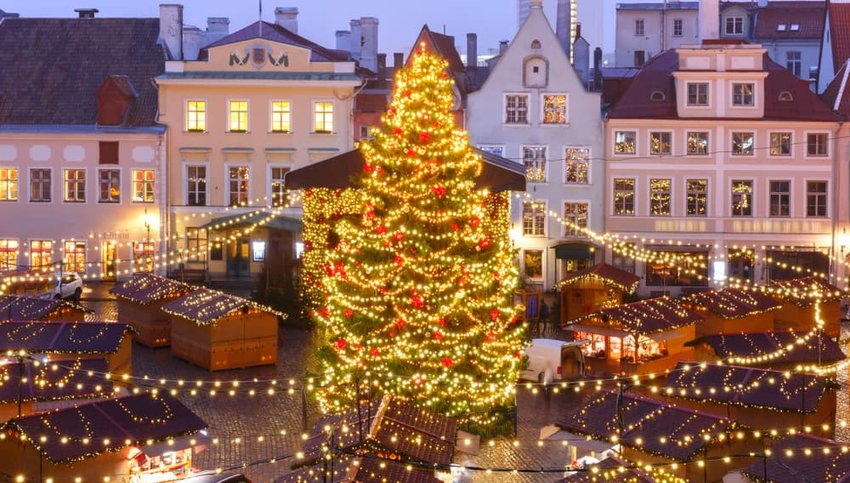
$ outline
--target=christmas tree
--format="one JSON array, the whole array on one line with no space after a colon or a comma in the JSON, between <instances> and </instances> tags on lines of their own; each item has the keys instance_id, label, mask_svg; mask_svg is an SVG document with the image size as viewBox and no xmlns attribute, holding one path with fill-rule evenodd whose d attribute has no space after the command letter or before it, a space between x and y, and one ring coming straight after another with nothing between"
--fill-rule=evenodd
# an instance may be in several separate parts
<instances>
[{"instance_id":1,"label":"christmas tree","mask_svg":"<svg viewBox=\"0 0 850 483\"><path fill-rule=\"evenodd\" d=\"M364 391L395 394L434 411L459 417L468 427L491 433L506 416L505 408L511 406L526 336L517 308L510 303L518 278L508 232L508 197L475 187L482 168L482 159L469 144L466 132L456 126L453 112L453 81L446 71L446 61L420 48L409 66L397 72L392 102L383 117L383 127L373 131L374 140L360 146L365 161L362 174L354 184L356 197L322 229L327 235L321 284L323 303L313 314L326 333L327 345L319 351L324 375L316 392L325 412L336 412L350 407Z\"/></svg>"}]
</instances>

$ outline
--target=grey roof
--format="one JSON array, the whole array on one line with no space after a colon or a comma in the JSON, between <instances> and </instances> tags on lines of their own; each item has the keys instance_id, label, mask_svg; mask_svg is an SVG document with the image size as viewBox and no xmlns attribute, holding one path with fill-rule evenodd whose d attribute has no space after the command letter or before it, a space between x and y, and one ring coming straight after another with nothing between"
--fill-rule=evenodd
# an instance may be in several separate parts
<instances>
[{"instance_id":1,"label":"grey roof","mask_svg":"<svg viewBox=\"0 0 850 483\"><path fill-rule=\"evenodd\" d=\"M124 75L138 93L130 108L127 126L154 126L157 108L157 91L151 80L164 71L165 54L157 42L159 31L159 18L104 18L100 19L58 18L6 18L0 25L0 104L0 124L55 125L95 125L97 117L96 91L110 75Z\"/></svg>"},{"instance_id":2,"label":"grey roof","mask_svg":"<svg viewBox=\"0 0 850 483\"><path fill-rule=\"evenodd\" d=\"M669 2L637 3L628 3L624 4L620 3L616 5L617 10L640 10L644 11L651 10L699 10L699 2L694 1L690 2L671 1Z\"/></svg>"},{"instance_id":3,"label":"grey roof","mask_svg":"<svg viewBox=\"0 0 850 483\"><path fill-rule=\"evenodd\" d=\"M206 59L208 54L208 49L224 45L255 39L262 39L295 46L311 50L310 62L347 62L351 61L349 52L325 48L276 24L262 21L258 21L246 27L210 44L203 48L199 56L199 60Z\"/></svg>"}]
</instances>

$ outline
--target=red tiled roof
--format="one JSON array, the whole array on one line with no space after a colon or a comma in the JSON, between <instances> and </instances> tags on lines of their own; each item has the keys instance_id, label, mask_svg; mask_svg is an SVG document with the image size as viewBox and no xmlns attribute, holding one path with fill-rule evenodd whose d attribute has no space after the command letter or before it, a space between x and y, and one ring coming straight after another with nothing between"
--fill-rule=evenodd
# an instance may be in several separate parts
<instances>
[{"instance_id":1,"label":"red tiled roof","mask_svg":"<svg viewBox=\"0 0 850 483\"><path fill-rule=\"evenodd\" d=\"M822 38L825 15L825 2L814 2L784 1L782 2L769 2L767 7L755 9L756 16L755 27L753 37L757 39L818 39ZM792 24L799 25L799 30L791 31ZM785 29L781 31L776 27L785 24Z\"/></svg>"},{"instance_id":2,"label":"red tiled roof","mask_svg":"<svg viewBox=\"0 0 850 483\"><path fill-rule=\"evenodd\" d=\"M833 65L836 69L843 65L850 56L850 3L840 3L830 2L828 9L830 29L830 36L832 47Z\"/></svg>"},{"instance_id":3,"label":"red tiled roof","mask_svg":"<svg viewBox=\"0 0 850 483\"><path fill-rule=\"evenodd\" d=\"M690 295L685 299L696 305L704 307L710 311L717 314L726 319L731 319L745 317L752 314L778 309L782 305L773 298L763 293L752 291L747 291L731 288L717 290L697 293Z\"/></svg>"},{"instance_id":4,"label":"red tiled roof","mask_svg":"<svg viewBox=\"0 0 850 483\"><path fill-rule=\"evenodd\" d=\"M755 406L780 411L790 411L804 413L810 413L816 411L821 398L832 384L827 378L800 373L785 373L780 371L748 367L710 364L701 365L697 362L679 362L677 366L668 376L665 386L673 391L666 392L662 388L662 394L678 398L744 406Z\"/></svg>"},{"instance_id":5,"label":"red tiled roof","mask_svg":"<svg viewBox=\"0 0 850 483\"><path fill-rule=\"evenodd\" d=\"M622 330L633 333L648 334L668 331L676 328L693 324L702 319L695 313L688 310L677 300L667 297L660 297L609 308L605 308L586 317L597 317L603 320L604 324L622 327Z\"/></svg>"},{"instance_id":6,"label":"red tiled roof","mask_svg":"<svg viewBox=\"0 0 850 483\"><path fill-rule=\"evenodd\" d=\"M556 285L560 287L569 285L582 278L587 277L593 277L609 285L613 285L631 294L637 287L640 277L605 263L601 262L587 269L572 273Z\"/></svg>"},{"instance_id":7,"label":"red tiled roof","mask_svg":"<svg viewBox=\"0 0 850 483\"><path fill-rule=\"evenodd\" d=\"M608 114L608 118L633 119L649 118L654 119L678 119L675 86L673 74L679 67L678 56L675 50L668 50L650 59L636 76ZM810 89L808 83L794 76L789 70L773 61L766 53L763 58L763 69L768 72L765 82L765 104L763 120L814 121L837 121L841 118L816 95ZM664 94L664 101L652 101L652 93L658 90ZM787 91L792 95L793 102L779 100L780 94Z\"/></svg>"},{"instance_id":8,"label":"red tiled roof","mask_svg":"<svg viewBox=\"0 0 850 483\"><path fill-rule=\"evenodd\" d=\"M724 417L680 407L652 399L628 393L619 394L615 391L594 394L573 412L556 424L564 430L607 442L612 435L618 435L621 444L645 452L684 462L702 454L703 448L709 444L703 437L704 433L713 436L736 429L736 423Z\"/></svg>"},{"instance_id":9,"label":"red tiled roof","mask_svg":"<svg viewBox=\"0 0 850 483\"><path fill-rule=\"evenodd\" d=\"M842 450L847 444L810 435L797 434L784 439L773 445L771 455L765 460L759 458L742 472L755 481L768 481L776 483L825 482L846 482L850 476L850 454ZM830 449L829 453L824 452L824 448ZM806 449L811 450L809 454L804 453Z\"/></svg>"},{"instance_id":10,"label":"red tiled roof","mask_svg":"<svg viewBox=\"0 0 850 483\"><path fill-rule=\"evenodd\" d=\"M850 93L847 88L848 82L848 74L850 74L850 69L846 60L832 80L826 87L821 95L821 99L829 106L844 116L850 116Z\"/></svg>"}]
</instances>

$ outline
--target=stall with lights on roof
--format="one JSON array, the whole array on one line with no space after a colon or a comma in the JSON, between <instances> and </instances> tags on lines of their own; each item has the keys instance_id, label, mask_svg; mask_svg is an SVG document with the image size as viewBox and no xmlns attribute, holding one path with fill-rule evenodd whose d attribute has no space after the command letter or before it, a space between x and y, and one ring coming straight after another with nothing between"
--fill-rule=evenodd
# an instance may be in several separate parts
<instances>
[{"instance_id":1,"label":"stall with lights on roof","mask_svg":"<svg viewBox=\"0 0 850 483\"><path fill-rule=\"evenodd\" d=\"M119 320L131 324L135 331L134 340L143 345L154 348L168 346L171 342L171 327L169 319L166 313L162 311L162 306L170 301L186 294L194 289L190 285L151 273L143 272L134 275L132 279L116 285L110 292L117 296L118 316Z\"/></svg>"},{"instance_id":2,"label":"stall with lights on roof","mask_svg":"<svg viewBox=\"0 0 850 483\"><path fill-rule=\"evenodd\" d=\"M826 377L799 372L781 371L723 364L709 364L689 361L680 363L667 376L666 382L651 390L655 395L677 405L724 415L742 422L755 429L769 432L781 428L810 428L811 434L830 438L834 437L836 417L836 391L839 386L836 382Z\"/></svg>"},{"instance_id":3,"label":"stall with lights on roof","mask_svg":"<svg viewBox=\"0 0 850 483\"><path fill-rule=\"evenodd\" d=\"M624 296L633 294L637 288L640 280L638 276L602 262L590 268L570 274L554 286L560 293L561 301L560 305L561 311L560 320L569 322L581 318L605 308L613 307L622 304Z\"/></svg>"},{"instance_id":4,"label":"stall with lights on roof","mask_svg":"<svg viewBox=\"0 0 850 483\"><path fill-rule=\"evenodd\" d=\"M698 315L684 307L679 301L668 297L661 297L602 309L572 322L566 328L574 333L575 340L589 340L582 347L589 370L594 373L615 374L644 374L661 372L674 366L678 361L693 359L693 350L684 344L694 339L695 325L700 319Z\"/></svg>"},{"instance_id":5,"label":"stall with lights on roof","mask_svg":"<svg viewBox=\"0 0 850 483\"><path fill-rule=\"evenodd\" d=\"M14 321L0 324L0 357L5 354L8 359L17 359L19 355L44 355L50 360L61 359L91 359L106 358L108 371L114 374L130 374L132 366L132 344L131 329L127 324L114 322L100 322Z\"/></svg>"},{"instance_id":6,"label":"stall with lights on roof","mask_svg":"<svg viewBox=\"0 0 850 483\"><path fill-rule=\"evenodd\" d=\"M0 364L0 422L4 422L14 417L69 407L96 399L113 396L113 386L112 381L103 377L108 371L106 358L90 359L60 359L43 362L43 358L29 357L13 362Z\"/></svg>"},{"instance_id":7,"label":"stall with lights on roof","mask_svg":"<svg viewBox=\"0 0 850 483\"><path fill-rule=\"evenodd\" d=\"M749 428L727 417L682 407L627 392L605 391L594 393L573 411L556 423L561 431L619 447L619 456L629 461L639 462L640 466L650 465L662 467L674 475L692 482L717 482L732 469L745 467L754 461L754 457L744 455L761 448L761 439L747 437L750 433ZM727 459L723 457L734 454L739 457Z\"/></svg>"},{"instance_id":8,"label":"stall with lights on roof","mask_svg":"<svg viewBox=\"0 0 850 483\"><path fill-rule=\"evenodd\" d=\"M192 456L203 449L204 436L194 434L205 429L208 425L178 400L168 395L139 394L132 396L104 400L44 413L14 418L0 426L0 475L5 474L24 477L20 481L86 482L101 481L122 481L136 483L171 481L183 479L192 472Z\"/></svg>"},{"instance_id":9,"label":"stall with lights on roof","mask_svg":"<svg viewBox=\"0 0 850 483\"><path fill-rule=\"evenodd\" d=\"M682 305L699 314L702 319L696 323L696 337L707 335L750 333L770 331L774 329L774 319L776 312L782 304L769 295L758 291L729 288L726 289L695 293L681 299Z\"/></svg>"},{"instance_id":10,"label":"stall with lights on roof","mask_svg":"<svg viewBox=\"0 0 850 483\"><path fill-rule=\"evenodd\" d=\"M272 309L243 298L204 288L199 288L162 306L162 310L169 315L171 326L171 351L174 356L212 371L263 365L272 365L277 362L278 318L284 315Z\"/></svg>"},{"instance_id":11,"label":"stall with lights on roof","mask_svg":"<svg viewBox=\"0 0 850 483\"><path fill-rule=\"evenodd\" d=\"M817 436L800 433L783 438L771 445L770 452L763 460L754 462L740 472L749 481L779 483L822 482L846 482L850 476L850 454L847 450L847 443Z\"/></svg>"},{"instance_id":12,"label":"stall with lights on roof","mask_svg":"<svg viewBox=\"0 0 850 483\"><path fill-rule=\"evenodd\" d=\"M840 336L841 301L849 296L846 292L830 284L819 277L811 276L791 280L775 281L768 286L770 292L782 305L775 315L775 330L793 330L799 332L808 331L815 327L818 314L823 322L823 330L829 337L836 338Z\"/></svg>"},{"instance_id":13,"label":"stall with lights on roof","mask_svg":"<svg viewBox=\"0 0 850 483\"><path fill-rule=\"evenodd\" d=\"M91 312L80 305L54 298L43 298L31 296L1 295L0 300L0 321L33 321L37 320L48 321L54 320L63 321L84 321L86 313Z\"/></svg>"}]
</instances>

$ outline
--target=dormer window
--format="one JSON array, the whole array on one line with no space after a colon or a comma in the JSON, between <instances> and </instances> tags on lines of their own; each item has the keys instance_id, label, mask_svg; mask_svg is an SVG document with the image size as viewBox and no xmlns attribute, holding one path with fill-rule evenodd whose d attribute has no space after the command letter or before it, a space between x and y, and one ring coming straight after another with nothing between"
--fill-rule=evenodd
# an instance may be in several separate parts
<instances>
[{"instance_id":1,"label":"dormer window","mask_svg":"<svg viewBox=\"0 0 850 483\"><path fill-rule=\"evenodd\" d=\"M754 106L754 84L750 83L733 83L733 106Z\"/></svg>"},{"instance_id":2,"label":"dormer window","mask_svg":"<svg viewBox=\"0 0 850 483\"><path fill-rule=\"evenodd\" d=\"M663 91L659 90L656 90L652 92L650 96L650 100L656 102L662 102L666 100L666 95Z\"/></svg>"},{"instance_id":3,"label":"dormer window","mask_svg":"<svg viewBox=\"0 0 850 483\"><path fill-rule=\"evenodd\" d=\"M798 24L791 24L790 29L790 31L795 32L799 31L800 29L800 25Z\"/></svg>"},{"instance_id":4,"label":"dormer window","mask_svg":"<svg viewBox=\"0 0 850 483\"><path fill-rule=\"evenodd\" d=\"M787 27L787 25L783 23L777 25L777 31L783 32L786 31Z\"/></svg>"},{"instance_id":5,"label":"dormer window","mask_svg":"<svg viewBox=\"0 0 850 483\"><path fill-rule=\"evenodd\" d=\"M793 96L791 92L786 90L787 91L781 91L779 95L778 100L784 102L789 102L793 101Z\"/></svg>"}]
</instances>

